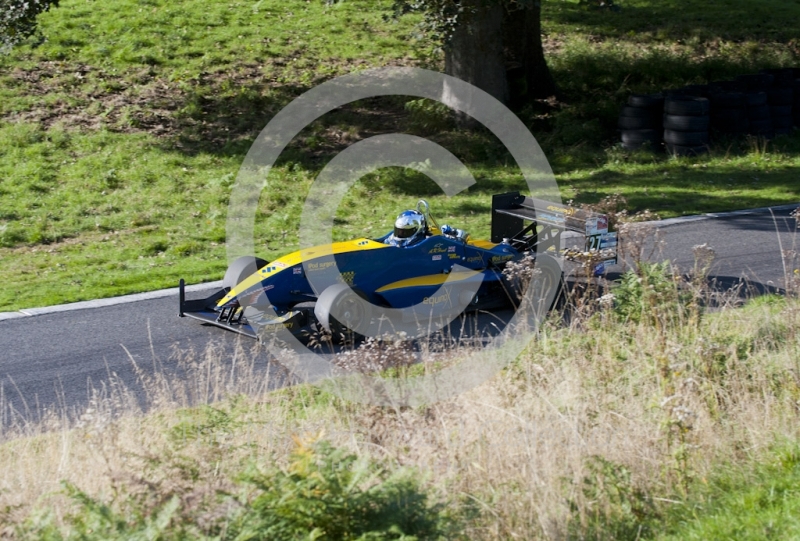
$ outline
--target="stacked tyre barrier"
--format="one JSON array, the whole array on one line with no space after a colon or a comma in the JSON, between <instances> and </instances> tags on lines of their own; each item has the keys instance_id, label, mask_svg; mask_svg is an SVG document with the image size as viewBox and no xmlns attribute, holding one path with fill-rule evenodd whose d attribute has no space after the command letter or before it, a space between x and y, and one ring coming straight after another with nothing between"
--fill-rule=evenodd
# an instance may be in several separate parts
<instances>
[{"instance_id":1,"label":"stacked tyre barrier","mask_svg":"<svg viewBox=\"0 0 800 541\"><path fill-rule=\"evenodd\" d=\"M800 79L794 79L793 84L793 103L792 110L793 124L796 126L800 126Z\"/></svg>"},{"instance_id":2,"label":"stacked tyre barrier","mask_svg":"<svg viewBox=\"0 0 800 541\"><path fill-rule=\"evenodd\" d=\"M653 94L649 95L629 95L627 105L623 106L618 119L618 127L621 131L622 147L631 150L636 150L644 148L657 149L661 146L662 113L664 105L664 97L660 94Z\"/></svg>"},{"instance_id":3,"label":"stacked tyre barrier","mask_svg":"<svg viewBox=\"0 0 800 541\"><path fill-rule=\"evenodd\" d=\"M756 74L751 74L741 75L735 78L746 86L746 93L749 129L748 133L752 135L761 136L769 139L774 137L774 132L771 117L767 93L773 82L774 78L771 74L760 73Z\"/></svg>"},{"instance_id":4,"label":"stacked tyre barrier","mask_svg":"<svg viewBox=\"0 0 800 541\"><path fill-rule=\"evenodd\" d=\"M710 118L710 109L709 100L704 97L698 97L685 94L677 94L666 98L664 105L664 128L663 137L667 151L671 154L679 156L691 156L701 154L708 150Z\"/></svg>"},{"instance_id":5,"label":"stacked tyre barrier","mask_svg":"<svg viewBox=\"0 0 800 541\"><path fill-rule=\"evenodd\" d=\"M620 113L618 126L622 133L622 146L627 149L637 149L647 146L654 149L663 145L669 153L681 156L697 155L707 151L711 137L752 135L769 139L778 134L789 134L794 126L800 127L800 69L785 68L762 70L758 73L741 75L730 81L716 81L706 85L690 85L682 88L667 90L662 94L632 95Z\"/></svg>"},{"instance_id":6,"label":"stacked tyre barrier","mask_svg":"<svg viewBox=\"0 0 800 541\"><path fill-rule=\"evenodd\" d=\"M773 77L772 86L766 90L770 112L770 119L772 124L772 128L775 134L786 134L791 132L793 124L794 83L795 81L793 69L777 69L775 70L762 70L762 73Z\"/></svg>"},{"instance_id":7,"label":"stacked tyre barrier","mask_svg":"<svg viewBox=\"0 0 800 541\"><path fill-rule=\"evenodd\" d=\"M734 90L736 86L713 86L710 94L711 128L719 133L741 136L747 134L749 130L748 105L747 97L745 92Z\"/></svg>"}]
</instances>

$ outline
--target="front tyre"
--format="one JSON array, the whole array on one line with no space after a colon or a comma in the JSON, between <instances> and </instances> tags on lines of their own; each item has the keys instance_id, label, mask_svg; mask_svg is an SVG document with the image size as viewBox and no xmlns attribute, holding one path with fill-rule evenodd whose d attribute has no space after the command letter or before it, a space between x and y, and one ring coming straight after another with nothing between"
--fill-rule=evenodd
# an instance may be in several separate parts
<instances>
[{"instance_id":1,"label":"front tyre","mask_svg":"<svg viewBox=\"0 0 800 541\"><path fill-rule=\"evenodd\" d=\"M267 265L267 261L254 256L243 256L236 259L228 268L223 279L223 287L232 289L242 281L254 273Z\"/></svg>"}]
</instances>

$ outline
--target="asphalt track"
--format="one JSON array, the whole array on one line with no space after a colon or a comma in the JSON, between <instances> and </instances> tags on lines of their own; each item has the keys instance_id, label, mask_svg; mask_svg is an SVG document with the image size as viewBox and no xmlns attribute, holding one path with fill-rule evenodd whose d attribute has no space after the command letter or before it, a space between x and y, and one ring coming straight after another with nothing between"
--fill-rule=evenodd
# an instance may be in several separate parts
<instances>
[{"instance_id":1,"label":"asphalt track","mask_svg":"<svg viewBox=\"0 0 800 541\"><path fill-rule=\"evenodd\" d=\"M186 318L177 318L177 291L164 296L116 304L87 307L62 311L30 310L34 315L0 313L0 400L6 420L11 411L34 419L47 409L77 410L87 405L92 389L107 388L112 374L133 390L141 383L135 367L145 374L155 369L169 372L175 369L179 358L213 347L221 354L223 363L229 363L236 344L250 345L250 339ZM785 270L782 252L800 247L796 222L789 215L793 207L785 206L744 212L683 218L658 223L663 244L650 255L655 260L669 259L681 269L691 269L694 259L692 248L705 243L717 253L711 274L722 290L745 278L757 292L781 290L784 285ZM256 370L265 371L274 366L265 352L255 355ZM618 266L608 270L619 273Z\"/></svg>"}]
</instances>

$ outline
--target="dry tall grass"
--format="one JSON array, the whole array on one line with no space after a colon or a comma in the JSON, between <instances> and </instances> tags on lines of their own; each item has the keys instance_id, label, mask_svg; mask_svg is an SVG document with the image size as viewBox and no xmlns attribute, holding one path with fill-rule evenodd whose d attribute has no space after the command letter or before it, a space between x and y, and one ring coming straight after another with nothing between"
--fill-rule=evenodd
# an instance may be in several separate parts
<instances>
[{"instance_id":1,"label":"dry tall grass","mask_svg":"<svg viewBox=\"0 0 800 541\"><path fill-rule=\"evenodd\" d=\"M386 461L389 468L415 467L433 494L465 519L466 539L518 539L609 538L647 528L646 518L686 496L695 482L721 461L740 463L760 458L774 443L800 437L800 302L766 298L741 307L704 315L699 301L708 294L694 281L679 290L673 282L643 273L637 278L642 288L640 313L622 318L604 298L584 301L585 315L572 318L568 329L555 320L544 327L520 358L492 380L458 398L425 407L400 411L350 404L305 384L267 393L272 376L254 364L255 353L242 346L230 361L218 351L180 352L182 376L143 375L150 411L142 414L138 398L118 384L105 389L72 429L59 428L56 416L34 426L7 420L0 456L0 515L8 537L37 509L49 509L59 523L75 504L63 495L62 480L123 510L133 498L146 509L155 509L177 495L181 502L177 518L203 527L223 521L232 504L219 494L241 491L235 480L245 467L285 464L298 436L316 434L359 455Z\"/></svg>"}]
</instances>

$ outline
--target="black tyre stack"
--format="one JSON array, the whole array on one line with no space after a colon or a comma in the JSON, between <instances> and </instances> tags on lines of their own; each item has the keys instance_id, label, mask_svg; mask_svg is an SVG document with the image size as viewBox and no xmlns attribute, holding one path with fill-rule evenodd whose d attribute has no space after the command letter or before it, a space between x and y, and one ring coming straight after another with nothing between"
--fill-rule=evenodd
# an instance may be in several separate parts
<instances>
[{"instance_id":1,"label":"black tyre stack","mask_svg":"<svg viewBox=\"0 0 800 541\"><path fill-rule=\"evenodd\" d=\"M664 105L664 142L669 153L678 156L690 156L704 153L708 150L710 118L709 114L710 108L709 100L704 97L697 97L684 94L666 97Z\"/></svg>"},{"instance_id":2,"label":"black tyre stack","mask_svg":"<svg viewBox=\"0 0 800 541\"><path fill-rule=\"evenodd\" d=\"M622 147L631 150L646 148L654 150L661 147L662 115L664 103L664 97L660 94L641 95L636 94L629 96L627 105L623 106L618 119L618 126L621 132Z\"/></svg>"},{"instance_id":3,"label":"black tyre stack","mask_svg":"<svg viewBox=\"0 0 800 541\"><path fill-rule=\"evenodd\" d=\"M768 139L791 132L794 126L800 127L800 68L763 69L759 73L740 75L733 80L713 82L707 85L692 85L663 91L663 94L631 95L620 113L618 125L622 135L622 146L627 149L652 148L665 148L671 154L683 156L702 154L708 150L710 136L727 135L735 136L754 135Z\"/></svg>"},{"instance_id":4,"label":"black tyre stack","mask_svg":"<svg viewBox=\"0 0 800 541\"><path fill-rule=\"evenodd\" d=\"M747 100L749 133L753 135L764 137L768 139L774 137L774 130L772 124L771 116L767 92L772 85L774 78L771 74L758 73L760 74L750 74L737 76L737 80L745 84L747 88L746 98Z\"/></svg>"},{"instance_id":5,"label":"black tyre stack","mask_svg":"<svg viewBox=\"0 0 800 541\"><path fill-rule=\"evenodd\" d=\"M747 103L745 92L747 86L737 81L720 81L709 84L709 90L711 125L712 130L724 134L738 136L747 134L749 129Z\"/></svg>"},{"instance_id":6,"label":"black tyre stack","mask_svg":"<svg viewBox=\"0 0 800 541\"><path fill-rule=\"evenodd\" d=\"M766 92L760 91L751 91L746 94L748 113L748 122L749 126L748 133L752 135L761 136L769 139L774 137L774 131L772 125L770 110L768 103L768 98Z\"/></svg>"},{"instance_id":7,"label":"black tyre stack","mask_svg":"<svg viewBox=\"0 0 800 541\"><path fill-rule=\"evenodd\" d=\"M793 122L795 126L800 126L800 77L800 70L795 70L794 76L796 77L793 82L793 106L792 110Z\"/></svg>"},{"instance_id":8,"label":"black tyre stack","mask_svg":"<svg viewBox=\"0 0 800 541\"><path fill-rule=\"evenodd\" d=\"M708 85L688 85L683 87L666 91L666 96L681 96L679 95L698 97L708 97L710 89Z\"/></svg>"},{"instance_id":9,"label":"black tyre stack","mask_svg":"<svg viewBox=\"0 0 800 541\"><path fill-rule=\"evenodd\" d=\"M772 86L766 90L770 112L770 117L773 129L776 134L786 134L791 132L793 124L794 82L794 69L771 69L761 71L762 74L772 75L773 79Z\"/></svg>"}]
</instances>

